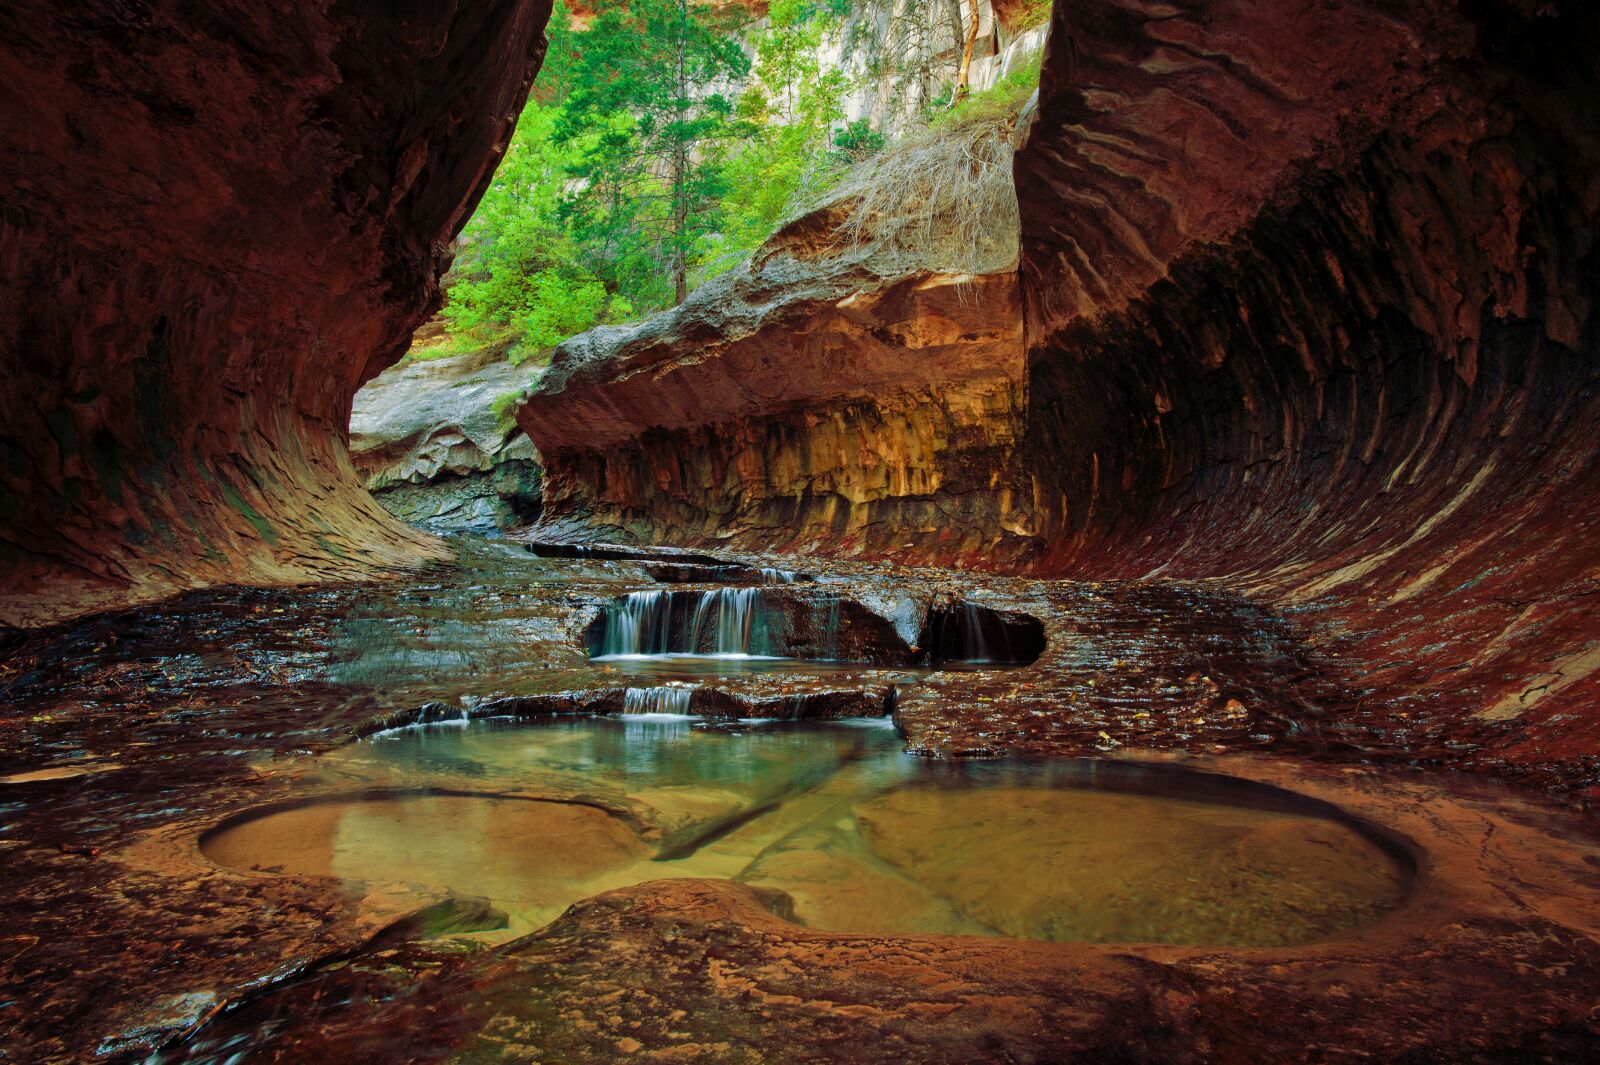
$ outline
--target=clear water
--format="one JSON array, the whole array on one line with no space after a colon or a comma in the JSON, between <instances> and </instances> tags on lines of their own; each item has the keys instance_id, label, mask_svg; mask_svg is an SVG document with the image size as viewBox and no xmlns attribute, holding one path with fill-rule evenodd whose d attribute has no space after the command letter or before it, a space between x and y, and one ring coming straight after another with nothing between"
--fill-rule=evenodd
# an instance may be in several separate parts
<instances>
[{"instance_id":1,"label":"clear water","mask_svg":"<svg viewBox=\"0 0 1600 1065\"><path fill-rule=\"evenodd\" d=\"M510 915L504 936L538 929L575 901L608 889L672 877L726 878L784 893L783 915L809 926L853 932L974 934L1068 941L1275 945L1320 939L1370 923L1403 902L1411 875L1405 862L1356 828L1296 796L1165 768L1097 762L936 764L902 754L897 736L885 723L750 722L714 729L692 719L637 715L613 719L569 719L534 725L489 722L405 732L349 746L322 758L323 770L362 787L406 790L273 812L214 832L201 845L218 864L265 872L337 876L356 894L381 894L405 883L487 897Z\"/></svg>"}]
</instances>

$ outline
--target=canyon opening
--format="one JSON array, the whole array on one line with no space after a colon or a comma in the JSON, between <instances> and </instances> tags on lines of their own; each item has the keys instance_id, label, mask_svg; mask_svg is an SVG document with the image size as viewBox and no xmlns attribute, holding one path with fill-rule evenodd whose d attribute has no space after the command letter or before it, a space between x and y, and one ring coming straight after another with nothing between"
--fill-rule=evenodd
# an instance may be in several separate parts
<instances>
[{"instance_id":1,"label":"canyon opening","mask_svg":"<svg viewBox=\"0 0 1600 1065\"><path fill-rule=\"evenodd\" d=\"M0 1062L1254 1062L1578 1063L1600 1056L1600 6L1577 0L290 0L209 5L180 0L12 1L0 26Z\"/></svg>"}]
</instances>

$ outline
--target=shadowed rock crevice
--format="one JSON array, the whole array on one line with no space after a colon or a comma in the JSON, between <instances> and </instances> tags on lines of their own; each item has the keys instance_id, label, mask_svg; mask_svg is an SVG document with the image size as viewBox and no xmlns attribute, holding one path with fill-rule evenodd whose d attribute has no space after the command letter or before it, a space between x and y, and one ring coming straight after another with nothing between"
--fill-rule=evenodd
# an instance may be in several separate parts
<instances>
[{"instance_id":1,"label":"shadowed rock crevice","mask_svg":"<svg viewBox=\"0 0 1600 1065\"><path fill-rule=\"evenodd\" d=\"M1046 644L1044 627L1038 619L1018 611L997 610L964 600L952 600L936 604L929 611L917 646L933 665L952 662L991 663L999 665L1027 665L1038 659Z\"/></svg>"}]
</instances>

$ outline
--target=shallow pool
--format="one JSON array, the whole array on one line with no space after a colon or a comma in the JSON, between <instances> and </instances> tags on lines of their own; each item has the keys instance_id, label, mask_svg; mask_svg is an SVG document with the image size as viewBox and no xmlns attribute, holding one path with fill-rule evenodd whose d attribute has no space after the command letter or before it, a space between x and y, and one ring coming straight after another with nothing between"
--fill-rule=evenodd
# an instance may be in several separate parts
<instances>
[{"instance_id":1,"label":"shallow pool","mask_svg":"<svg viewBox=\"0 0 1600 1065\"><path fill-rule=\"evenodd\" d=\"M1097 761L938 763L906 755L888 722L750 722L711 728L694 718L559 718L546 723L485 722L408 730L354 744L323 757L323 769L351 786L338 797L236 818L203 838L203 851L219 864L266 874L331 875L362 893L396 881L487 897L509 916L501 936L536 930L575 901L612 888L672 877L727 878L761 888L775 913L805 926L849 932L996 935L1059 941L1280 945L1326 938L1374 921L1404 902L1412 874L1405 856L1328 807L1288 793L1182 769Z\"/></svg>"}]
</instances>

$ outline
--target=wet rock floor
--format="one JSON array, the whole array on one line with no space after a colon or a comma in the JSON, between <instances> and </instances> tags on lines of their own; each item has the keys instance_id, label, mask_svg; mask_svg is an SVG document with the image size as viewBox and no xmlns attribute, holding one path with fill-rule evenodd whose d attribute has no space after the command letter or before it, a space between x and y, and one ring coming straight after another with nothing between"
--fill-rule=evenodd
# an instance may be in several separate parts
<instances>
[{"instance_id":1,"label":"wet rock floor","mask_svg":"<svg viewBox=\"0 0 1600 1065\"><path fill-rule=\"evenodd\" d=\"M403 582L306 589L205 591L162 605L7 639L0 675L0 861L6 885L0 940L0 1060L137 1060L162 1047L171 1060L275 1060L550 1060L881 1061L1056 1060L1069 1053L1125 1060L1580 1060L1600 1046L1600 857L1589 818L1487 782L1407 769L1349 725L1350 681L1309 654L1286 621L1225 590L1195 584L1038 582L844 563L804 565L819 578L796 595L845 598L884 620L914 653L932 604L953 598L1042 621L1047 645L1035 663L1013 668L936 670L916 661L666 677L589 659L584 633L619 594L660 586L647 560L537 557L515 543L462 541L459 561ZM693 879L628 884L583 900L536 934L490 947L482 903L416 887L357 897L314 869L263 875L211 861L197 841L222 820L316 794L330 753L364 735L421 720L620 711L628 687L688 683L717 693L695 710L726 721L753 716L848 716L889 711L907 750L935 758L1159 758L1305 794L1342 808L1416 858L1418 878L1404 907L1364 929L1302 945L1259 947L1046 943L999 937L827 930L791 923L771 886Z\"/></svg>"}]
</instances>

